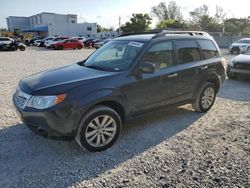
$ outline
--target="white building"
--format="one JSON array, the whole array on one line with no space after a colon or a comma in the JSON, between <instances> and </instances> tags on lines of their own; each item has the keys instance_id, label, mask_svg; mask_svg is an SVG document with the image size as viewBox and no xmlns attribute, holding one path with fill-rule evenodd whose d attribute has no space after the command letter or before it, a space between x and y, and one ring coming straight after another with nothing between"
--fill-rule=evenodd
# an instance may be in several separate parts
<instances>
[{"instance_id":1,"label":"white building","mask_svg":"<svg viewBox=\"0 0 250 188\"><path fill-rule=\"evenodd\" d=\"M90 23L86 22L82 23L77 23L77 15L73 14L59 14L44 12L39 14L38 14L28 17L22 17L10 16L6 18L8 29L8 30L13 31L15 30L13 29L20 29L22 33L23 32L33 32L43 34L49 36L59 35L72 36L83 36L87 38L91 38L96 37L97 33L97 24L95 23Z\"/></svg>"}]
</instances>

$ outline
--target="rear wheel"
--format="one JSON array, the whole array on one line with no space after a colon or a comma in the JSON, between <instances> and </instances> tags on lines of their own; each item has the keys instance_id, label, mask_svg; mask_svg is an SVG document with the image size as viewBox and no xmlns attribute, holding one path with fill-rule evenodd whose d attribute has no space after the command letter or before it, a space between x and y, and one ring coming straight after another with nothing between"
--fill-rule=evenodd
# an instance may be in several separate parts
<instances>
[{"instance_id":1,"label":"rear wheel","mask_svg":"<svg viewBox=\"0 0 250 188\"><path fill-rule=\"evenodd\" d=\"M106 106L96 106L86 114L80 123L78 129L76 137L76 140L81 147L87 149L91 151L102 151L108 148L113 145L119 136L121 129L122 125L120 117L118 113L114 110Z\"/></svg>"},{"instance_id":2,"label":"rear wheel","mask_svg":"<svg viewBox=\"0 0 250 188\"><path fill-rule=\"evenodd\" d=\"M200 112L207 112L213 105L216 97L216 93L215 86L213 83L208 82L206 83L205 83L199 92L199 94L194 103L192 104L194 109Z\"/></svg>"},{"instance_id":3,"label":"rear wheel","mask_svg":"<svg viewBox=\"0 0 250 188\"><path fill-rule=\"evenodd\" d=\"M58 46L59 51L60 50L63 50L65 48L62 46Z\"/></svg>"}]
</instances>

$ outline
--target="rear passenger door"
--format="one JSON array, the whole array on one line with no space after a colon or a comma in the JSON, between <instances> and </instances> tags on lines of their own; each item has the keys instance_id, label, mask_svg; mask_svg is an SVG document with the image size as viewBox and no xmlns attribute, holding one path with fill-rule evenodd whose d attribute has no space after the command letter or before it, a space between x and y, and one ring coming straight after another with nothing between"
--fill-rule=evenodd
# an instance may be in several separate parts
<instances>
[{"instance_id":1,"label":"rear passenger door","mask_svg":"<svg viewBox=\"0 0 250 188\"><path fill-rule=\"evenodd\" d=\"M175 40L176 56L178 67L178 78L176 86L176 96L177 94L176 102L179 102L191 99L193 95L193 93L199 82L201 76L199 67L200 65L200 61L202 60L202 56L201 51L195 39L181 39L179 40Z\"/></svg>"}]
</instances>

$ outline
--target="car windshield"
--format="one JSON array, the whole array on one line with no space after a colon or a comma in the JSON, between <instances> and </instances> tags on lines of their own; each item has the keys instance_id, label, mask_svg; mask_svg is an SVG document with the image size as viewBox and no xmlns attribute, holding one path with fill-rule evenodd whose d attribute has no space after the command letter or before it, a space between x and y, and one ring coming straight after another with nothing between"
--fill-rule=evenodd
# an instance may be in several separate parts
<instances>
[{"instance_id":1,"label":"car windshield","mask_svg":"<svg viewBox=\"0 0 250 188\"><path fill-rule=\"evenodd\" d=\"M245 52L244 54L246 55L250 55L250 47L248 47L248 48Z\"/></svg>"},{"instance_id":2,"label":"car windshield","mask_svg":"<svg viewBox=\"0 0 250 188\"><path fill-rule=\"evenodd\" d=\"M245 39L237 41L237 43L250 43L250 40L243 40Z\"/></svg>"},{"instance_id":3,"label":"car windshield","mask_svg":"<svg viewBox=\"0 0 250 188\"><path fill-rule=\"evenodd\" d=\"M85 62L85 66L91 68L107 71L121 71L127 69L131 64L141 50L144 44L140 42L124 41L109 41L111 42L107 43L102 47L93 53Z\"/></svg>"}]
</instances>

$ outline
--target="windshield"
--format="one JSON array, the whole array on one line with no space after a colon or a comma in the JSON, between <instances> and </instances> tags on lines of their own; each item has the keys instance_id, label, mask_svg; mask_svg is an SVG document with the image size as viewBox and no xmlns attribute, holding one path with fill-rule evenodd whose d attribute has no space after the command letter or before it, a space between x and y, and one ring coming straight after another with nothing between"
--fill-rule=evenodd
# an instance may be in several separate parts
<instances>
[{"instance_id":1,"label":"windshield","mask_svg":"<svg viewBox=\"0 0 250 188\"><path fill-rule=\"evenodd\" d=\"M246 55L250 55L250 47L248 47L244 54Z\"/></svg>"},{"instance_id":2,"label":"windshield","mask_svg":"<svg viewBox=\"0 0 250 188\"><path fill-rule=\"evenodd\" d=\"M96 51L86 60L85 65L86 67L103 70L112 71L119 71L127 69L136 57L139 52L141 51L143 45L144 44L140 42L122 41L111 41L107 43L102 47Z\"/></svg>"},{"instance_id":3,"label":"windshield","mask_svg":"<svg viewBox=\"0 0 250 188\"><path fill-rule=\"evenodd\" d=\"M245 39L237 41L237 43L250 43L250 40L243 40Z\"/></svg>"}]
</instances>

